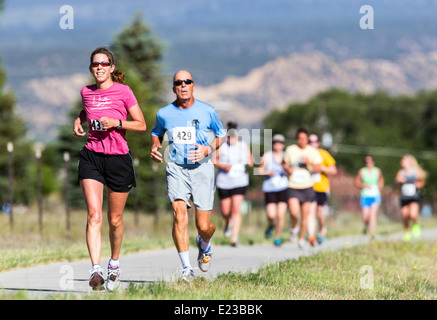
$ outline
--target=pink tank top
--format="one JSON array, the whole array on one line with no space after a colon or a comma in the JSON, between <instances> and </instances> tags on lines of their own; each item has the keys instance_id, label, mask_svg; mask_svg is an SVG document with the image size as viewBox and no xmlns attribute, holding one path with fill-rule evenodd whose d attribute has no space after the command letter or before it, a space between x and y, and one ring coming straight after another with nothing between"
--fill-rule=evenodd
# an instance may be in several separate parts
<instances>
[{"instance_id":1,"label":"pink tank top","mask_svg":"<svg viewBox=\"0 0 437 320\"><path fill-rule=\"evenodd\" d=\"M90 150L95 152L113 155L118 155L127 154L129 150L125 135L126 131L122 129L113 128L103 131L99 119L103 117L107 117L122 120L127 120L128 110L132 107L137 104L137 100L129 86L115 82L112 86L103 90L97 89L96 85L92 85L82 88L81 93L83 106L86 113L89 126L89 135L85 147Z\"/></svg>"}]
</instances>

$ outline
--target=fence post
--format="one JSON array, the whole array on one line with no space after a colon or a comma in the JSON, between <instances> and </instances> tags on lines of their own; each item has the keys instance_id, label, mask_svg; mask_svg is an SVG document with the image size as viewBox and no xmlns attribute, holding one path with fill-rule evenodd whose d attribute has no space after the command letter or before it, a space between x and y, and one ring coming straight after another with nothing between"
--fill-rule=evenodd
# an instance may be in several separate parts
<instances>
[{"instance_id":1,"label":"fence post","mask_svg":"<svg viewBox=\"0 0 437 320\"><path fill-rule=\"evenodd\" d=\"M138 226L139 222L138 202L138 184L136 188L134 188L134 222L135 226ZM139 165L139 158L137 157L136 156L133 160L133 164L136 172L137 172Z\"/></svg>"},{"instance_id":2,"label":"fence post","mask_svg":"<svg viewBox=\"0 0 437 320\"><path fill-rule=\"evenodd\" d=\"M70 232L70 217L69 196L69 167L70 155L68 151L65 151L63 155L64 160L65 164L65 196L66 216L66 226L67 234L71 233Z\"/></svg>"},{"instance_id":3,"label":"fence post","mask_svg":"<svg viewBox=\"0 0 437 320\"><path fill-rule=\"evenodd\" d=\"M38 214L39 228L40 234L42 234L43 228L43 216L42 195L42 185L41 170L41 166L42 146L39 144L36 145L35 155L37 163L37 188L38 210Z\"/></svg>"},{"instance_id":4,"label":"fence post","mask_svg":"<svg viewBox=\"0 0 437 320\"><path fill-rule=\"evenodd\" d=\"M14 228L13 211L13 156L14 146L12 142L8 142L7 145L7 149L9 157L8 158L8 173L9 187L9 191L10 217L10 228L12 233Z\"/></svg>"}]
</instances>

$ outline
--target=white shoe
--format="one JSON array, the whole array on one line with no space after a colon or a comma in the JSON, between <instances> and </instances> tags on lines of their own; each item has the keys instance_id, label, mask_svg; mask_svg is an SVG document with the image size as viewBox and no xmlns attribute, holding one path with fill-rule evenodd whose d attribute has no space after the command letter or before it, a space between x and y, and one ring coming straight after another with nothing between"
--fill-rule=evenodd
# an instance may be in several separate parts
<instances>
[{"instance_id":1,"label":"white shoe","mask_svg":"<svg viewBox=\"0 0 437 320\"><path fill-rule=\"evenodd\" d=\"M295 228L290 228L290 242L292 243L296 243L297 241L298 234L300 229L301 228L297 227Z\"/></svg>"},{"instance_id":2,"label":"white shoe","mask_svg":"<svg viewBox=\"0 0 437 320\"><path fill-rule=\"evenodd\" d=\"M298 242L298 246L301 250L302 249L305 247L306 243L307 242L303 239L299 239Z\"/></svg>"},{"instance_id":3,"label":"white shoe","mask_svg":"<svg viewBox=\"0 0 437 320\"><path fill-rule=\"evenodd\" d=\"M120 274L122 270L118 267L114 268L110 265L108 265L108 272L107 279L105 283L105 288L106 290L111 292L118 289L120 286Z\"/></svg>"},{"instance_id":4,"label":"white shoe","mask_svg":"<svg viewBox=\"0 0 437 320\"><path fill-rule=\"evenodd\" d=\"M103 275L103 270L99 265L99 267L91 269L89 272L91 273L91 275L89 279L89 285L92 289L93 290L102 290L105 281Z\"/></svg>"},{"instance_id":5,"label":"white shoe","mask_svg":"<svg viewBox=\"0 0 437 320\"><path fill-rule=\"evenodd\" d=\"M201 249L201 237L198 235L196 238L196 242L198 249L198 256L197 260L199 268L201 271L206 272L209 270L211 257L212 256L211 247L208 248L206 252Z\"/></svg>"},{"instance_id":6,"label":"white shoe","mask_svg":"<svg viewBox=\"0 0 437 320\"><path fill-rule=\"evenodd\" d=\"M194 280L195 275L194 274L194 270L190 267L186 266L188 267L183 268L181 274L181 278L183 281L190 282L193 278Z\"/></svg>"},{"instance_id":7,"label":"white shoe","mask_svg":"<svg viewBox=\"0 0 437 320\"><path fill-rule=\"evenodd\" d=\"M227 238L231 238L232 234L232 226L231 224L227 224L225 227L224 232L224 236Z\"/></svg>"}]
</instances>

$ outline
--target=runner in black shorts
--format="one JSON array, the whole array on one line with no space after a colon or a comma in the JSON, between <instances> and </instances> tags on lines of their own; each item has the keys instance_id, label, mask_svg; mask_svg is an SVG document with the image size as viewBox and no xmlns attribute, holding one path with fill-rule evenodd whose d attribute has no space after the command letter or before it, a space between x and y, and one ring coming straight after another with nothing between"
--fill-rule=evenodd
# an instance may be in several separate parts
<instances>
[{"instance_id":1,"label":"runner in black shorts","mask_svg":"<svg viewBox=\"0 0 437 320\"><path fill-rule=\"evenodd\" d=\"M78 177L87 207L87 218L86 239L92 266L89 284L94 290L100 290L105 283L105 287L108 291L114 290L119 284L119 278L121 270L119 266L119 257L124 229L123 224L123 212L130 189L135 186L135 175L128 145L125 138L126 130L141 132L146 131L146 125L143 114L131 89L124 84L124 74L116 69L113 54L107 48L99 47L91 53L89 70L95 79L96 84L83 87L81 91L83 108L73 125L73 135L80 137L86 136L81 123L88 122L89 134L86 144L81 150L78 168ZM101 229L103 217L103 195L105 184L108 196L108 207L109 235L111 247L111 258L108 264L107 278L105 282L102 269L100 265L101 245ZM127 121L129 115L131 120Z\"/></svg>"},{"instance_id":2,"label":"runner in black shorts","mask_svg":"<svg viewBox=\"0 0 437 320\"><path fill-rule=\"evenodd\" d=\"M235 248L238 244L238 239L242 223L241 204L244 200L246 189L249 184L249 176L246 170L246 165L253 167L253 158L248 144L239 137L237 130L237 124L234 122L228 122L228 129L227 140L217 151L213 160L214 164L218 169L216 180L216 185L220 199L220 205L225 225L225 236L230 238L230 244Z\"/></svg>"},{"instance_id":3,"label":"runner in black shorts","mask_svg":"<svg viewBox=\"0 0 437 320\"><path fill-rule=\"evenodd\" d=\"M136 187L135 175L132 158L130 154L122 155L107 155L103 153L92 152L85 147L83 147L80 152L79 156L78 177L79 182L84 179L91 179L96 180L107 186L109 188L117 192L128 192L132 187Z\"/></svg>"},{"instance_id":4,"label":"runner in black shorts","mask_svg":"<svg viewBox=\"0 0 437 320\"><path fill-rule=\"evenodd\" d=\"M303 248L305 244L305 237L307 230L308 215L309 215L311 203L316 200L313 188L313 184L312 173L316 172L320 172L322 159L318 151L308 144L309 135L306 129L301 128L297 132L296 137L297 143L286 148L283 162L283 166L289 177L289 200L288 202L290 211L292 226L290 239L295 242L297 235L299 229L299 234L298 247ZM300 213L300 227L297 226Z\"/></svg>"},{"instance_id":5,"label":"runner in black shorts","mask_svg":"<svg viewBox=\"0 0 437 320\"><path fill-rule=\"evenodd\" d=\"M427 174L418 164L416 158L409 154L405 154L401 160L401 168L397 173L395 180L395 183L400 187L400 193L401 211L404 229L404 233L403 240L407 242L411 241L412 237L417 239L421 234L421 229L418 222L420 203L420 190L425 186ZM410 220L412 225L410 230Z\"/></svg>"}]
</instances>

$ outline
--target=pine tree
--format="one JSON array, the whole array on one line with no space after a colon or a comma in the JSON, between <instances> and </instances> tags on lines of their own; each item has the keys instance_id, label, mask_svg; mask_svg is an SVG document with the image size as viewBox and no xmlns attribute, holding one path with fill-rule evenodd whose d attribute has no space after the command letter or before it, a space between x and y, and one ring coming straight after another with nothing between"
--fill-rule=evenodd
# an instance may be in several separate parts
<instances>
[{"instance_id":1,"label":"pine tree","mask_svg":"<svg viewBox=\"0 0 437 320\"><path fill-rule=\"evenodd\" d=\"M134 93L143 112L148 130L144 133L127 132L126 136L132 156L139 159L139 165L136 169L137 185L137 191L139 194L139 206L144 210L150 211L156 209L155 204L156 183L157 175L159 175L159 181L165 181L164 171L162 166L157 167L155 163L150 159L150 132L154 125L157 110L169 102L164 101L165 96L164 89L164 78L162 75L160 61L162 57L162 47L157 38L153 35L149 26L145 23L141 14L137 14L132 23L125 27L123 31L115 37L115 40L111 47L116 59L117 67L126 73L126 84L130 86ZM128 204L132 203L134 197L130 197ZM159 168L158 172L153 172L153 168Z\"/></svg>"},{"instance_id":2,"label":"pine tree","mask_svg":"<svg viewBox=\"0 0 437 320\"><path fill-rule=\"evenodd\" d=\"M5 88L6 84L6 73L4 69L0 67L0 152L0 204L8 202L9 198L8 166L9 154L7 151L7 143L12 142L14 146L13 157L13 171L14 203L18 203L29 204L34 197L34 193L32 189L28 187L30 180L29 169L31 164L32 154L31 143L26 140L26 134L27 132L25 123L23 119L15 114L16 99L12 91ZM3 0L0 0L0 12L3 8Z\"/></svg>"}]
</instances>

